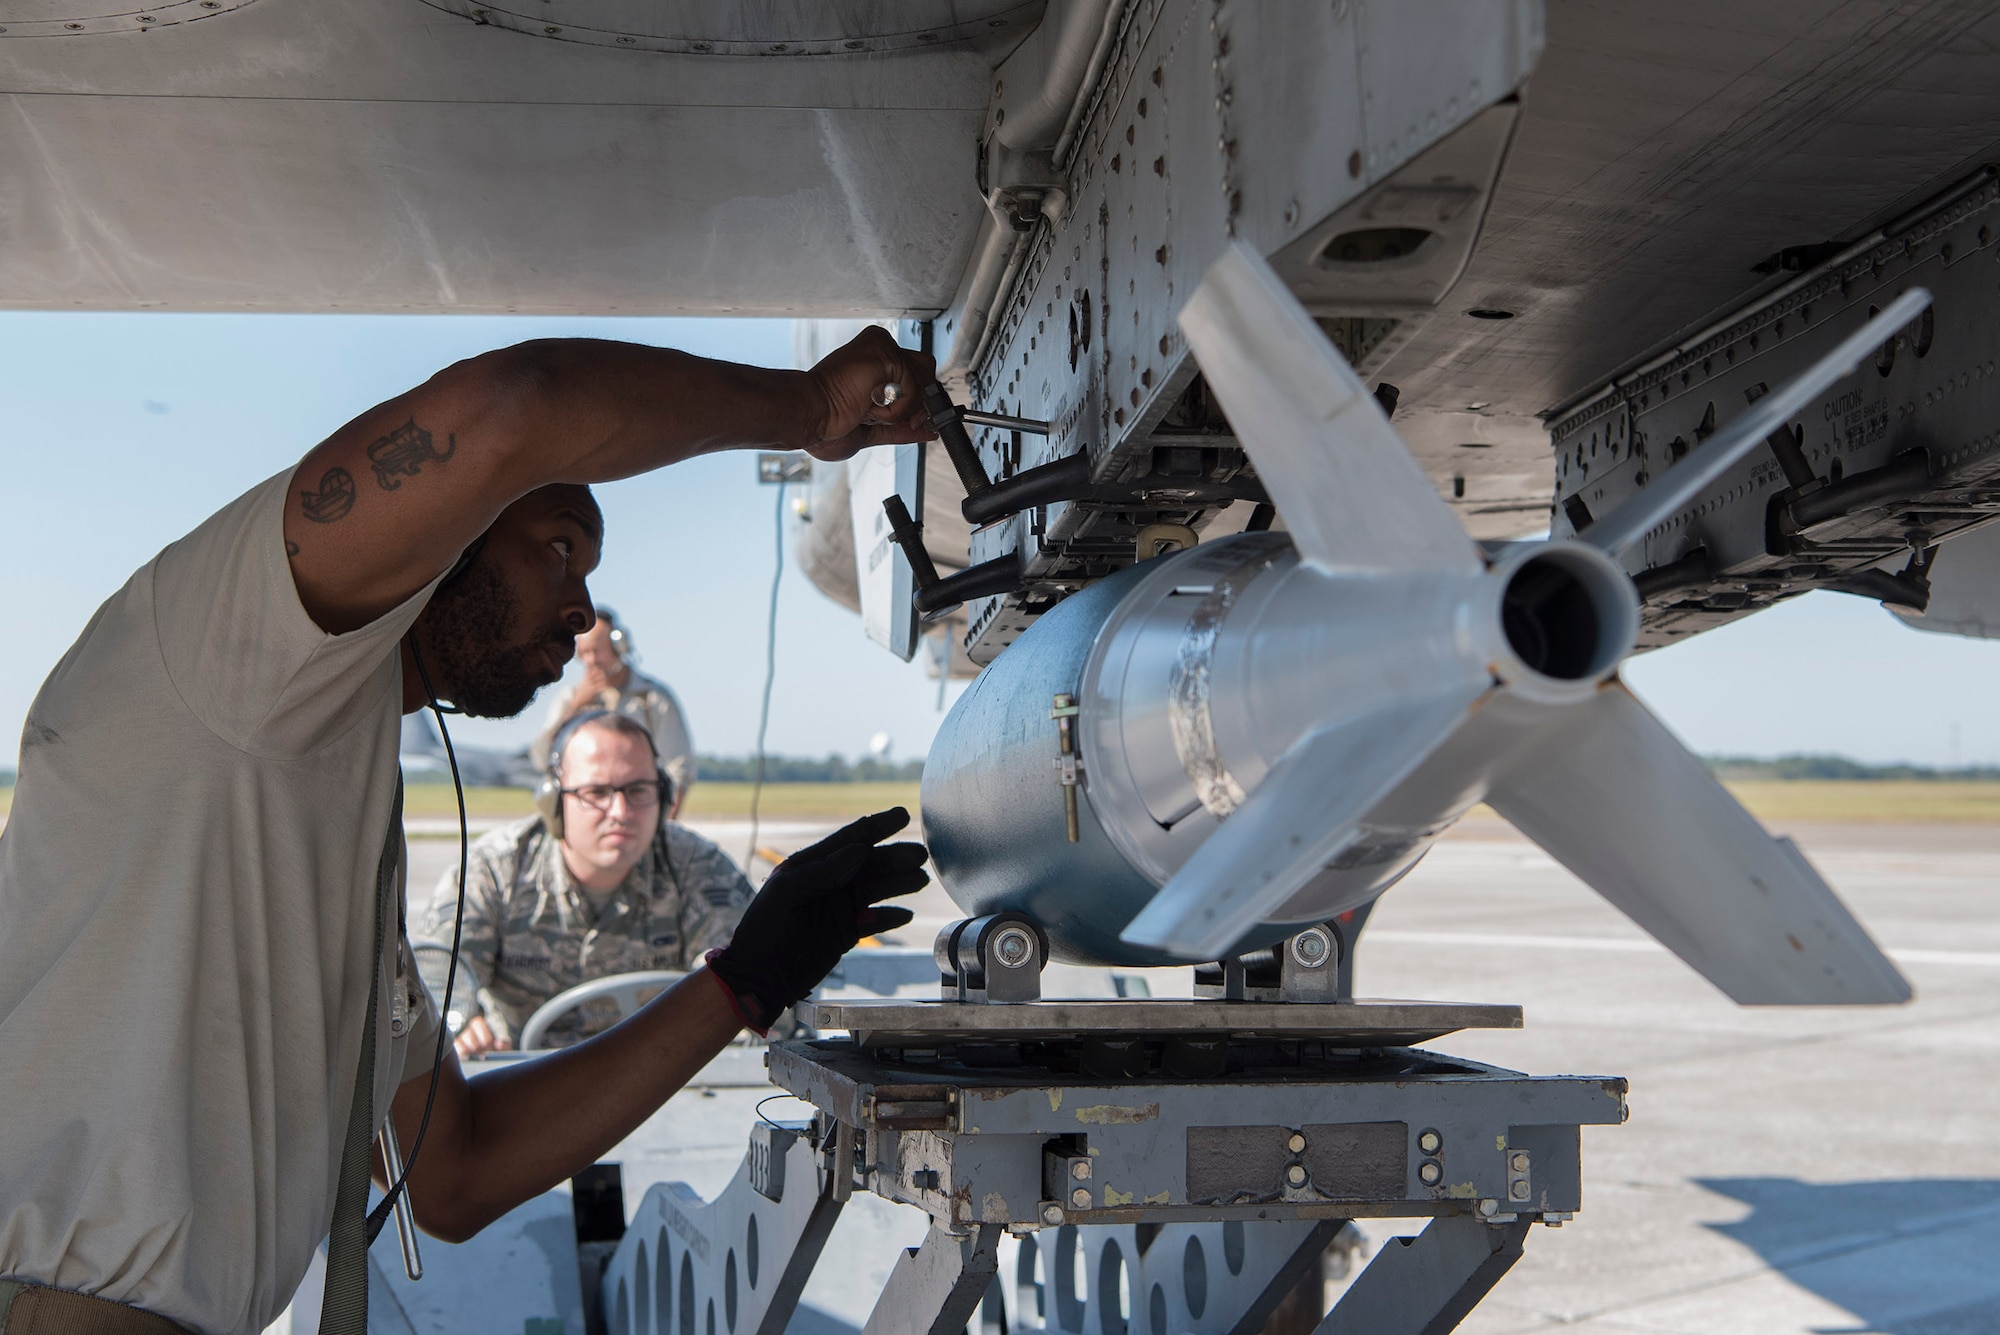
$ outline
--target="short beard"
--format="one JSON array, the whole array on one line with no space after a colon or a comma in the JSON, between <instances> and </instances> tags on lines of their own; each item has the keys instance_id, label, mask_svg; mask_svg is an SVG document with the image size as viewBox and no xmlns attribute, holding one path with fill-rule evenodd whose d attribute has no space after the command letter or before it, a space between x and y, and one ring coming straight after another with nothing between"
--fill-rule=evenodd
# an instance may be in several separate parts
<instances>
[{"instance_id":1,"label":"short beard","mask_svg":"<svg viewBox=\"0 0 2000 1335\"><path fill-rule=\"evenodd\" d=\"M526 644L517 643L518 602L509 586L488 563L476 559L469 567L436 591L415 629L423 640L426 664L435 675L431 683L460 711L472 717L512 718L524 710L544 683L547 665L542 652L571 638L547 633Z\"/></svg>"}]
</instances>

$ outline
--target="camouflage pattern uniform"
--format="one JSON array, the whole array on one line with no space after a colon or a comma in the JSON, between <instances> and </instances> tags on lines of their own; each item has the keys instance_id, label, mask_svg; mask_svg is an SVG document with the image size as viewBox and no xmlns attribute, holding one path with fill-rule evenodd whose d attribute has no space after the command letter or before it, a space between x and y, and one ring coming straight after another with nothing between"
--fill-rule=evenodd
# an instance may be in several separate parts
<instances>
[{"instance_id":1,"label":"camouflage pattern uniform","mask_svg":"<svg viewBox=\"0 0 2000 1335\"><path fill-rule=\"evenodd\" d=\"M634 971L696 969L707 950L726 944L753 894L748 881L729 857L707 839L677 824L666 821L648 852L599 910L573 878L539 815L494 829L471 844L459 975L450 1009L469 1017L481 1014L515 1041L528 1016L554 995L590 979ZM413 934L449 948L458 891L457 868L447 871L413 928ZM606 998L572 1013L548 1032L548 1046L564 1046L599 1032L617 1020L617 1006ZM423 950L418 958L433 995L443 997L448 954Z\"/></svg>"}]
</instances>

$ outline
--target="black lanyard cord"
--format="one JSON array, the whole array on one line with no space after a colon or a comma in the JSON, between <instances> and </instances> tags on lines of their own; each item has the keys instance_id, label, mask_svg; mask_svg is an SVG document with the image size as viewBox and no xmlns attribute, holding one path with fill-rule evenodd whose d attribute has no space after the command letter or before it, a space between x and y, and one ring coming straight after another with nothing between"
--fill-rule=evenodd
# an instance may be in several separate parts
<instances>
[{"instance_id":1,"label":"black lanyard cord","mask_svg":"<svg viewBox=\"0 0 2000 1335\"><path fill-rule=\"evenodd\" d=\"M384 1226L399 1196L406 1192L408 1180L423 1145L434 1106L445 1051L452 1035L442 1013L452 994L458 969L469 867L469 832L462 780L444 714L418 648L414 633L406 637L430 708L436 720L447 755L455 791L461 848L454 928L444 997L439 1001L440 1021L433 1067L419 1129L404 1162L403 1171L389 1187L380 1203L371 1211L367 1219L366 1240L371 1245Z\"/></svg>"}]
</instances>

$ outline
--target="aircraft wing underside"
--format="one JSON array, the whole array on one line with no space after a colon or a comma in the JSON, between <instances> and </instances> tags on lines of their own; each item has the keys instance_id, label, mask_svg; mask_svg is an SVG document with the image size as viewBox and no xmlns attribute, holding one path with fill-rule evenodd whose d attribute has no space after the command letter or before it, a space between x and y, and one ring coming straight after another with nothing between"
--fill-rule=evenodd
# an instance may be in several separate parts
<instances>
[{"instance_id":1,"label":"aircraft wing underside","mask_svg":"<svg viewBox=\"0 0 2000 1335\"><path fill-rule=\"evenodd\" d=\"M1259 247L1364 378L1401 391L1394 423L1472 534L1487 540L1587 526L1839 333L1915 281L1938 292L1936 313L1857 400L1807 412L1791 459L1775 448L1652 539L1631 565L1646 595L1644 643L1659 643L1813 587L1846 587L1915 611L1936 545L2000 512L2000 476L1987 477L1993 335L1973 257L1991 256L1993 189L1980 173L2000 147L2000 15L1970 0L1647 4L1512 0L1272 7L1190 0L857 0L839 5L547 0L26 0L0 26L1 308L903 316L934 346L961 400L1054 424L1050 436L977 433L992 479L1083 452L1095 487L972 531L948 524L957 480L933 466L930 546L953 567L1013 557L1021 587L968 602L966 648L986 661L1056 598L1131 561L1149 525L1220 534L1256 522L1261 490L1174 331L1174 315L1229 239Z\"/></svg>"},{"instance_id":2,"label":"aircraft wing underside","mask_svg":"<svg viewBox=\"0 0 2000 1335\"><path fill-rule=\"evenodd\" d=\"M29 0L0 12L0 157L9 243L0 259L0 305L8 308L785 315L902 314L940 308L950 299L981 207L969 171L994 64L1039 22L1039 0L740 6L722 0L657 6L566 0L558 17L540 0L471 4L450 0Z\"/></svg>"}]
</instances>

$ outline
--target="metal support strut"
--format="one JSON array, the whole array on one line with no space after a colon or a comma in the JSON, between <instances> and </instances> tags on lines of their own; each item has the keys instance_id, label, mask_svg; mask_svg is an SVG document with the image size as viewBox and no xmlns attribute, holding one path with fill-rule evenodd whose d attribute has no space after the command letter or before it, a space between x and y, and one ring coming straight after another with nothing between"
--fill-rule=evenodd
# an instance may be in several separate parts
<instances>
[{"instance_id":1,"label":"metal support strut","mask_svg":"<svg viewBox=\"0 0 2000 1335\"><path fill-rule=\"evenodd\" d=\"M1357 1277L1316 1330L1315 1335L1437 1335L1455 1329L1518 1260L1531 1222L1524 1220L1498 1225L1463 1216L1435 1218L1419 1235L1391 1240Z\"/></svg>"},{"instance_id":2,"label":"metal support strut","mask_svg":"<svg viewBox=\"0 0 2000 1335\"><path fill-rule=\"evenodd\" d=\"M898 1260L863 1330L863 1335L948 1335L963 1331L998 1273L998 1244L1002 1230L998 1224L982 1224L961 1235L951 1234L934 1222L920 1247L906 1250Z\"/></svg>"}]
</instances>

